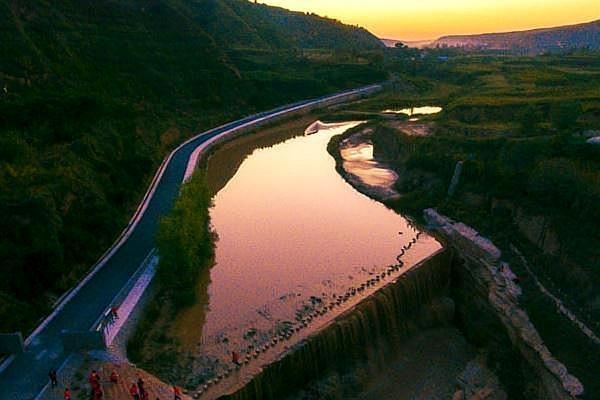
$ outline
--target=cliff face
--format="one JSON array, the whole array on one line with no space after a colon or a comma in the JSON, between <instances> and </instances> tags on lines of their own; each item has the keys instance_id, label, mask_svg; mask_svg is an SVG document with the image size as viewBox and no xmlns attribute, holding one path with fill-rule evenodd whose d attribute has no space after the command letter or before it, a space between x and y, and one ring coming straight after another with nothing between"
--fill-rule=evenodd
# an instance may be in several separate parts
<instances>
[{"instance_id":1,"label":"cliff face","mask_svg":"<svg viewBox=\"0 0 600 400\"><path fill-rule=\"evenodd\" d=\"M450 247L455 250L453 285L454 295L457 305L458 320L468 338L478 345L487 349L489 353L488 364L494 366L512 398L575 399L583 395L584 389L579 380L568 372L565 366L551 354L526 313L519 305L519 297L521 292L516 275L510 270L510 266L501 259L501 251L490 241L471 228L441 215L432 209L426 209L423 214L427 223L447 241Z\"/></svg>"}]
</instances>

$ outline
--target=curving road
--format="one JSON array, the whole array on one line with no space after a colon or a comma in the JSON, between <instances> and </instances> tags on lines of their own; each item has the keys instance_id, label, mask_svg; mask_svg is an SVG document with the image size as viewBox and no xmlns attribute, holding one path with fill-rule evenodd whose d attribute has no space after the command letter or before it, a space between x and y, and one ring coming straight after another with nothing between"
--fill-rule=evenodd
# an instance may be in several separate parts
<instances>
[{"instance_id":1,"label":"curving road","mask_svg":"<svg viewBox=\"0 0 600 400\"><path fill-rule=\"evenodd\" d=\"M163 173L157 175L155 185L140 205L139 211L117 245L113 247L88 276L59 304L55 310L34 332L27 340L25 352L10 359L10 362L0 374L0 399L31 400L40 392L47 382L47 374L50 368L58 368L68 356L61 343L61 331L66 330L89 330L117 294L125 285L153 249L155 233L160 216L169 211L184 179L190 158L198 147L216 136L228 134L230 130L267 121L273 118L299 110L319 106L329 101L343 100L350 96L379 90L380 86L374 85L329 96L298 102L244 118L205 132L196 136L176 149L165 162Z\"/></svg>"}]
</instances>

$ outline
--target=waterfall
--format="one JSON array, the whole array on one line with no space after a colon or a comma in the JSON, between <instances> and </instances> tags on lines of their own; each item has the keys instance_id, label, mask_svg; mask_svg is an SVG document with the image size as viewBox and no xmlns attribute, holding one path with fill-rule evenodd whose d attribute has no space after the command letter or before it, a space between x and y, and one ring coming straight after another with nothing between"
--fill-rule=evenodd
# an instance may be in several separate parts
<instances>
[{"instance_id":1,"label":"waterfall","mask_svg":"<svg viewBox=\"0 0 600 400\"><path fill-rule=\"evenodd\" d=\"M336 318L322 329L296 345L284 354L281 358L267 366L245 386L233 393L220 397L220 399L250 400L259 399L281 399L292 390L303 386L309 381L323 376L329 371L349 365L354 362L368 360L383 366L387 355L391 354L390 350L405 337L422 326L423 307L446 292L450 277L450 254L444 250L431 256L365 299L355 307ZM435 307L429 319L437 319Z\"/></svg>"}]
</instances>

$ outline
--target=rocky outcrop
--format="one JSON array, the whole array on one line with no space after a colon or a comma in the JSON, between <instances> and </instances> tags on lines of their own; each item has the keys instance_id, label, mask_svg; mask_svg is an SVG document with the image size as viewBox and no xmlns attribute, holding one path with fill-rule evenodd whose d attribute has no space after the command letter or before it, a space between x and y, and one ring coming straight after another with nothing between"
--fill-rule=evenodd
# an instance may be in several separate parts
<instances>
[{"instance_id":1,"label":"rocky outcrop","mask_svg":"<svg viewBox=\"0 0 600 400\"><path fill-rule=\"evenodd\" d=\"M463 161L458 161L455 166L454 174L453 175L447 194L449 197L453 196L459 183L464 163Z\"/></svg>"},{"instance_id":2,"label":"rocky outcrop","mask_svg":"<svg viewBox=\"0 0 600 400\"><path fill-rule=\"evenodd\" d=\"M584 394L584 389L579 380L568 372L566 367L552 355L526 313L519 305L520 288L517 277L511 270L509 265L501 259L502 253L490 240L482 236L472 228L443 216L433 209L426 209L423 216L431 228L442 236L450 247L454 248L456 256L456 277L459 281L460 292L455 298L460 322L466 330L466 334L476 343L487 347L497 365L496 369L505 386L512 387L513 393L520 391L522 396L546 399L575 399Z\"/></svg>"},{"instance_id":3,"label":"rocky outcrop","mask_svg":"<svg viewBox=\"0 0 600 400\"><path fill-rule=\"evenodd\" d=\"M489 370L485 364L478 358L470 361L457 379L459 389L454 393L453 400L476 400L480 399L493 400L505 400L508 398L495 374Z\"/></svg>"},{"instance_id":4,"label":"rocky outcrop","mask_svg":"<svg viewBox=\"0 0 600 400\"><path fill-rule=\"evenodd\" d=\"M586 140L586 143L591 144L600 145L600 136L594 136L596 137L592 137Z\"/></svg>"}]
</instances>

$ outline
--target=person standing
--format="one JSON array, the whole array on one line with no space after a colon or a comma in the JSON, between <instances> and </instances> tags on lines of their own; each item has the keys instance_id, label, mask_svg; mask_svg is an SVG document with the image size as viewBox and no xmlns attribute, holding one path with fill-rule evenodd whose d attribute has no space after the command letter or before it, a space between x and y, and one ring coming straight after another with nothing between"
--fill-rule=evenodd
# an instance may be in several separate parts
<instances>
[{"instance_id":1,"label":"person standing","mask_svg":"<svg viewBox=\"0 0 600 400\"><path fill-rule=\"evenodd\" d=\"M71 393L70 389L69 388L65 388L64 393L64 400L72 400Z\"/></svg>"},{"instance_id":2,"label":"person standing","mask_svg":"<svg viewBox=\"0 0 600 400\"><path fill-rule=\"evenodd\" d=\"M174 400L181 400L182 396L181 389L180 391L179 387L178 387L174 385L173 388Z\"/></svg>"},{"instance_id":3,"label":"person standing","mask_svg":"<svg viewBox=\"0 0 600 400\"><path fill-rule=\"evenodd\" d=\"M99 381L98 379L98 381L94 381L92 384L92 399L96 400L100 400L103 396L103 393L101 385Z\"/></svg>"},{"instance_id":4,"label":"person standing","mask_svg":"<svg viewBox=\"0 0 600 400\"><path fill-rule=\"evenodd\" d=\"M119 309L118 305L113 305L112 307L111 305L110 314L111 318L110 322L113 323L119 318L118 313L118 309Z\"/></svg>"},{"instance_id":5,"label":"person standing","mask_svg":"<svg viewBox=\"0 0 600 400\"><path fill-rule=\"evenodd\" d=\"M57 377L57 373L55 369L51 369L48 374L52 389L56 388L58 385Z\"/></svg>"},{"instance_id":6,"label":"person standing","mask_svg":"<svg viewBox=\"0 0 600 400\"><path fill-rule=\"evenodd\" d=\"M92 370L88 378L88 382L92 385L96 382L100 383L100 378L96 370Z\"/></svg>"},{"instance_id":7,"label":"person standing","mask_svg":"<svg viewBox=\"0 0 600 400\"><path fill-rule=\"evenodd\" d=\"M88 382L90 386L90 398L95 398L96 396L97 389L100 385L100 377L97 372L96 370L92 370L88 378Z\"/></svg>"},{"instance_id":8,"label":"person standing","mask_svg":"<svg viewBox=\"0 0 600 400\"><path fill-rule=\"evenodd\" d=\"M140 400L139 392L138 387L136 384L137 383L132 383L131 388L130 386L129 392L133 400Z\"/></svg>"},{"instance_id":9,"label":"person standing","mask_svg":"<svg viewBox=\"0 0 600 400\"><path fill-rule=\"evenodd\" d=\"M141 377L138 377L137 384L137 388L138 386L140 400L147 400L148 398L148 394L145 389L145 383Z\"/></svg>"},{"instance_id":10,"label":"person standing","mask_svg":"<svg viewBox=\"0 0 600 400\"><path fill-rule=\"evenodd\" d=\"M238 366L240 365L239 356L239 355L236 351L232 351L232 362Z\"/></svg>"}]
</instances>

